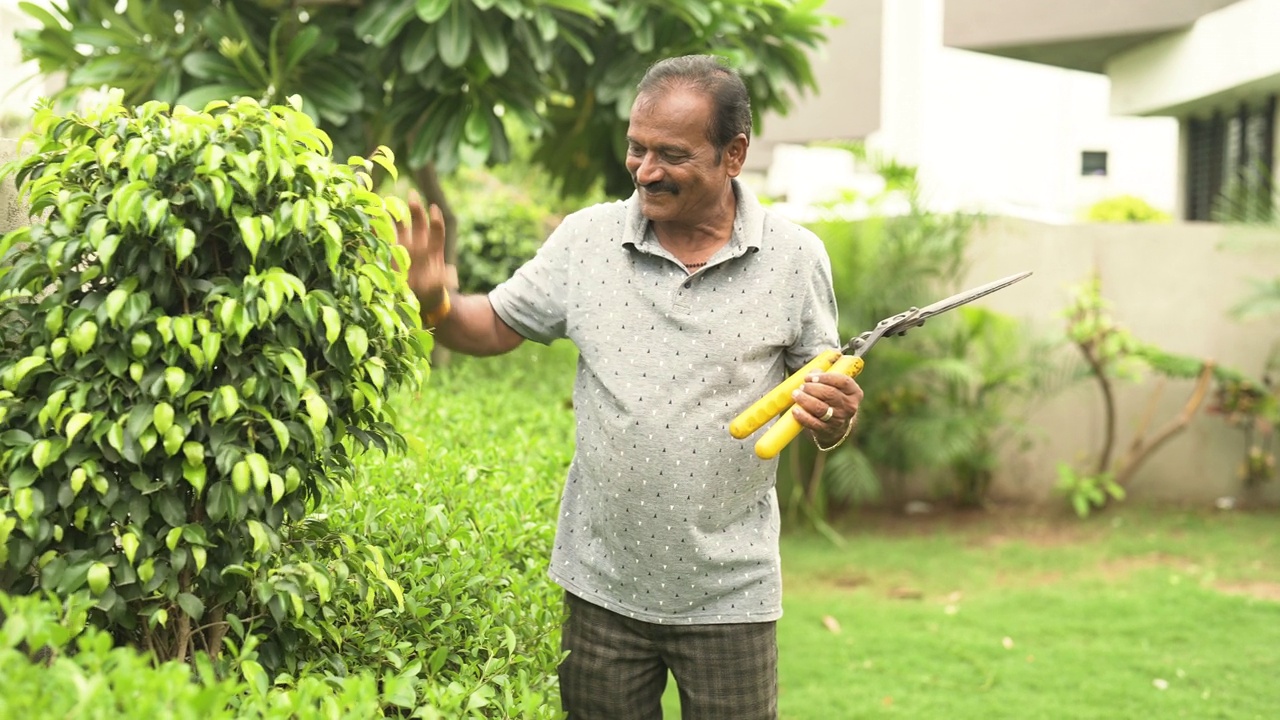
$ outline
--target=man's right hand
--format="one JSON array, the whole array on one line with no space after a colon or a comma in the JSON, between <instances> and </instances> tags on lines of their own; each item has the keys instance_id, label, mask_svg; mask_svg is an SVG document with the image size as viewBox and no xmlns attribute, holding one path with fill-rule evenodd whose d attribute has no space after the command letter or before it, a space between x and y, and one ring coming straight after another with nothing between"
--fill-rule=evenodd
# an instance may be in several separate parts
<instances>
[{"instance_id":1,"label":"man's right hand","mask_svg":"<svg viewBox=\"0 0 1280 720\"><path fill-rule=\"evenodd\" d=\"M444 254L446 231L443 215L438 206L431 204L428 213L416 191L411 191L408 203L410 218L409 227L402 222L396 222L397 241L408 250L410 265L406 272L408 286L418 299L424 315L440 306L447 287L457 287L457 274L456 267L445 262Z\"/></svg>"}]
</instances>

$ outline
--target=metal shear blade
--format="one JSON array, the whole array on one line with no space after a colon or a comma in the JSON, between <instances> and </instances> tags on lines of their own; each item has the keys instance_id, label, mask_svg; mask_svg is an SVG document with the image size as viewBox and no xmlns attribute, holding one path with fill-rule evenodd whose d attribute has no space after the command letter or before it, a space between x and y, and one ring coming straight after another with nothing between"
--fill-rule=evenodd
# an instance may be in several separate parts
<instances>
[{"instance_id":1,"label":"metal shear blade","mask_svg":"<svg viewBox=\"0 0 1280 720\"><path fill-rule=\"evenodd\" d=\"M842 354L862 357L882 336L905 333L909 329L920 326L928 319L953 309L1013 284L1031 275L1032 271L1024 271L951 296L922 308L913 308L880 321L874 329L863 333L851 339L841 350Z\"/></svg>"}]
</instances>

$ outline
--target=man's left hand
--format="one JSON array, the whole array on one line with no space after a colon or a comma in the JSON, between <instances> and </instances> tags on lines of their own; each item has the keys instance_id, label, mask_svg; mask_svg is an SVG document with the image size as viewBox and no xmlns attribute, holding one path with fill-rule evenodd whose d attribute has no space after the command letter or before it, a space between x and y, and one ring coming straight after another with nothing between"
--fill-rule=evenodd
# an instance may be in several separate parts
<instances>
[{"instance_id":1,"label":"man's left hand","mask_svg":"<svg viewBox=\"0 0 1280 720\"><path fill-rule=\"evenodd\" d=\"M793 393L794 406L792 410L793 415L800 425L810 430L820 445L829 446L839 441L845 436L850 424L855 422L859 406L863 398L863 391L854 379L839 373L818 373L807 376L803 385Z\"/></svg>"}]
</instances>

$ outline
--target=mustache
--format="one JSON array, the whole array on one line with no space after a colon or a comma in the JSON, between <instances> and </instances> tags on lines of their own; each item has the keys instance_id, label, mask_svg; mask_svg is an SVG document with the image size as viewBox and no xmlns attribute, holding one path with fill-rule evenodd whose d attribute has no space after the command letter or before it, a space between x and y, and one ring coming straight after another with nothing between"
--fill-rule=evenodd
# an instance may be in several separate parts
<instances>
[{"instance_id":1,"label":"mustache","mask_svg":"<svg viewBox=\"0 0 1280 720\"><path fill-rule=\"evenodd\" d=\"M656 193L665 192L674 195L678 195L680 191L679 186L669 181L657 181L646 184L641 183L633 177L633 183L639 188L641 188L650 193Z\"/></svg>"}]
</instances>

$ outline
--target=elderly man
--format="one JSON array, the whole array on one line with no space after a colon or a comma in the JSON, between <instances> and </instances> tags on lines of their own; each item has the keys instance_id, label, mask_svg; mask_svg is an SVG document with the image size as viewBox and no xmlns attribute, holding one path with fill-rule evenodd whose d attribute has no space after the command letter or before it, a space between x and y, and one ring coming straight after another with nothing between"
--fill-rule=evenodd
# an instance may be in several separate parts
<instances>
[{"instance_id":1,"label":"elderly man","mask_svg":"<svg viewBox=\"0 0 1280 720\"><path fill-rule=\"evenodd\" d=\"M410 251L409 281L440 344L465 354L488 355L509 352L527 338L544 344L563 337L575 342L580 354L575 388L576 450L564 488L549 575L566 591L567 616L562 635L567 657L560 669L562 704L572 719L662 718L660 702L669 671L675 677L685 718L746 720L777 717L776 620L782 615L775 462L756 459L750 442L732 440L726 428L733 416L815 355L838 344L829 259L821 242L809 231L768 213L738 180L750 142L751 114L747 89L738 74L711 56L686 56L658 62L642 78L631 114L626 163L637 189L629 199L587 208L566 218L531 261L486 296L449 296L440 211L410 200L412 225L399 227L399 239ZM826 372L812 376L795 395L794 416L824 451L844 441L853 424L863 392L850 377Z\"/></svg>"}]
</instances>

